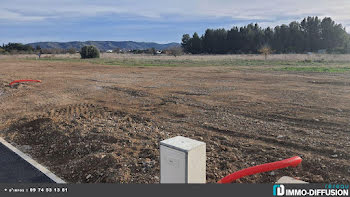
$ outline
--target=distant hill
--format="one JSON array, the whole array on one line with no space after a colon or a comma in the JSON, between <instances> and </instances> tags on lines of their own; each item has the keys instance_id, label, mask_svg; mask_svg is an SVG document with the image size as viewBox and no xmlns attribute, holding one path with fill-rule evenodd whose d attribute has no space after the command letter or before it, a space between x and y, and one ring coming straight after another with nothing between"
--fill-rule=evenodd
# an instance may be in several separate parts
<instances>
[{"instance_id":1,"label":"distant hill","mask_svg":"<svg viewBox=\"0 0 350 197\"><path fill-rule=\"evenodd\" d=\"M117 48L126 50L141 49L139 50L145 49L154 48L158 50L162 50L175 46L180 46L180 44L179 43L175 43L161 44L150 42L145 42L123 41L89 41L81 42L77 41L74 41L70 42L41 42L31 43L27 44L30 45L35 48L38 44L42 49L49 49L58 48L65 49L74 48L79 49L84 46L87 45L93 45L97 47L101 50L110 50L117 49Z\"/></svg>"}]
</instances>

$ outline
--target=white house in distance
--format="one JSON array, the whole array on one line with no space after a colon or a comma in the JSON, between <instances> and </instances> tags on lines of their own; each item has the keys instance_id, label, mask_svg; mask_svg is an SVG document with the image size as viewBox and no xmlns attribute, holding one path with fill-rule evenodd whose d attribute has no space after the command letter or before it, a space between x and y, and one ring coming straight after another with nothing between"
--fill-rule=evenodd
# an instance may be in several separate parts
<instances>
[{"instance_id":1,"label":"white house in distance","mask_svg":"<svg viewBox=\"0 0 350 197\"><path fill-rule=\"evenodd\" d=\"M113 50L107 50L106 53L113 53Z\"/></svg>"}]
</instances>

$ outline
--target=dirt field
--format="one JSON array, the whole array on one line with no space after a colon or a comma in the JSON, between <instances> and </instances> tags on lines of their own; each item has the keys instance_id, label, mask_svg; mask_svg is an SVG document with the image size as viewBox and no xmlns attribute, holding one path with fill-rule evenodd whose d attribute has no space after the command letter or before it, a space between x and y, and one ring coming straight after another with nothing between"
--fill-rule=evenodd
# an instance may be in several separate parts
<instances>
[{"instance_id":1,"label":"dirt field","mask_svg":"<svg viewBox=\"0 0 350 197\"><path fill-rule=\"evenodd\" d=\"M350 183L350 73L329 73L256 70L221 66L191 67L125 67L96 64L85 62L23 60L19 59L3 58L0 63L0 135L37 160L68 182L81 183L107 182L114 183L159 183L159 141L179 135L207 142L207 181L212 183L235 171L251 166L280 160L298 155L303 158L302 166L294 169L285 169L244 178L236 181L246 183L265 183L274 182L281 176L293 176L309 182ZM16 79L40 79L43 83L34 83L20 84L12 88L7 84Z\"/></svg>"}]
</instances>

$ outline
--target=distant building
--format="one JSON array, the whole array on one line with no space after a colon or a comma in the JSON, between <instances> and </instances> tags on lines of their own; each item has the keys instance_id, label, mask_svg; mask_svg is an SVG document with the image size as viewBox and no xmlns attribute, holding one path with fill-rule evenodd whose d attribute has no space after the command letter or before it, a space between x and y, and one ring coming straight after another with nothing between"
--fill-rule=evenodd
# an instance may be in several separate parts
<instances>
[{"instance_id":1,"label":"distant building","mask_svg":"<svg viewBox=\"0 0 350 197\"><path fill-rule=\"evenodd\" d=\"M113 50L107 50L106 53L113 53Z\"/></svg>"}]
</instances>

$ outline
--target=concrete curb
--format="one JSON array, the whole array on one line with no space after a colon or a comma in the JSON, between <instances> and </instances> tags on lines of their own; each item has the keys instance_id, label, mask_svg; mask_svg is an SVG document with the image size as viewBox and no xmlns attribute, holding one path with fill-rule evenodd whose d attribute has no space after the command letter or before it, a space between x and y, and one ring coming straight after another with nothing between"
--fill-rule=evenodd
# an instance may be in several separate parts
<instances>
[{"instance_id":1,"label":"concrete curb","mask_svg":"<svg viewBox=\"0 0 350 197\"><path fill-rule=\"evenodd\" d=\"M1 143L16 154L27 162L38 170L44 174L52 180L57 183L63 184L67 182L64 181L58 177L46 168L34 160L30 157L19 150L13 146L5 140L4 139L0 137L0 143Z\"/></svg>"}]
</instances>

